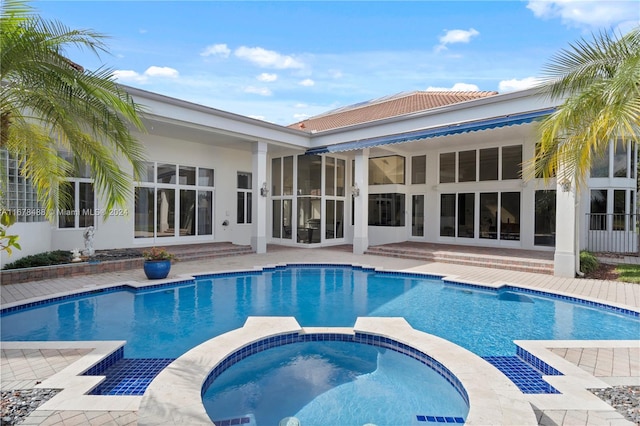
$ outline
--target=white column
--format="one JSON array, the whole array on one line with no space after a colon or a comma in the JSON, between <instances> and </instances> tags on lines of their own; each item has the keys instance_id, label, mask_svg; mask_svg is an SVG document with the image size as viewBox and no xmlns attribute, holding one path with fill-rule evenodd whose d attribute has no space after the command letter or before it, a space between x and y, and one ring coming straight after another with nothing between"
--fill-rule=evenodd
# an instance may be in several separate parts
<instances>
[{"instance_id":1,"label":"white column","mask_svg":"<svg viewBox=\"0 0 640 426\"><path fill-rule=\"evenodd\" d=\"M364 254L368 247L368 171L369 149L366 148L357 152L355 156L355 185L359 190L359 195L354 197L354 223L353 254Z\"/></svg>"},{"instance_id":2,"label":"white column","mask_svg":"<svg viewBox=\"0 0 640 426\"><path fill-rule=\"evenodd\" d=\"M577 228L576 188L574 182L561 182L557 183L556 196L556 243L554 259L554 276L575 278L576 269L576 265L580 258L576 256L577 250Z\"/></svg>"},{"instance_id":3,"label":"white column","mask_svg":"<svg viewBox=\"0 0 640 426\"><path fill-rule=\"evenodd\" d=\"M266 196L261 196L261 189L263 184L267 182L267 144L264 142L256 142L253 147L252 166L252 186L253 190L252 219L252 230L251 243L253 250L257 253L266 253L267 241L267 217L268 207L267 203L269 199L267 192Z\"/></svg>"}]
</instances>

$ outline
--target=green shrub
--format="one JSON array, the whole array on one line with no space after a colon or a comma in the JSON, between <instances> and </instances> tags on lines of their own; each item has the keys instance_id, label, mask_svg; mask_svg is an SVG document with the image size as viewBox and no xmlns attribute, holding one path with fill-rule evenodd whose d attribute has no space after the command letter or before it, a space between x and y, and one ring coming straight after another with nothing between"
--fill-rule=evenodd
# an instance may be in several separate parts
<instances>
[{"instance_id":1,"label":"green shrub","mask_svg":"<svg viewBox=\"0 0 640 426\"><path fill-rule=\"evenodd\" d=\"M595 255L590 252L586 251L580 251L580 271L584 273L590 273L598 269L599 263Z\"/></svg>"},{"instance_id":2,"label":"green shrub","mask_svg":"<svg viewBox=\"0 0 640 426\"><path fill-rule=\"evenodd\" d=\"M5 265L3 269L7 270L11 269L30 268L30 267L47 266L61 264L70 263L72 259L72 255L70 251L60 250L55 250L57 251L46 252L24 257L13 262Z\"/></svg>"}]
</instances>

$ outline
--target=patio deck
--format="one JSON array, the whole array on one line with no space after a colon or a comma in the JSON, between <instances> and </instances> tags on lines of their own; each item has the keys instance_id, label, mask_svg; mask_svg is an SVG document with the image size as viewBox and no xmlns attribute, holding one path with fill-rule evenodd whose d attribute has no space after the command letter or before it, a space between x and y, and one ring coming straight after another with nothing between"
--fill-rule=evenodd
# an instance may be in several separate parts
<instances>
[{"instance_id":1,"label":"patio deck","mask_svg":"<svg viewBox=\"0 0 640 426\"><path fill-rule=\"evenodd\" d=\"M640 285L610 281L574 278L559 278L544 274L519 271L369 254L355 256L351 251L351 246L338 246L313 250L269 245L267 253L239 255L212 259L184 260L174 264L169 279L180 279L193 274L244 269L287 263L350 263L390 270L435 274L459 281L490 285L510 284L607 303L640 312ZM544 357L554 357L566 363L578 362L576 369L585 374L593 374L585 369L595 365L597 378L611 384L619 383L640 385L638 350L640 341L633 341L631 347L615 349L616 341L604 342L565 342L560 346L540 348L548 353ZM87 276L64 277L16 284L3 284L0 293L3 307L76 291L129 282L147 282L142 269L108 272ZM602 410L592 395L576 386L576 393L559 399L552 395L530 400L540 424L583 425L617 425L632 424L611 408ZM23 424L67 425L84 424L137 425L137 409L121 410L116 403L111 409L89 404L79 409L50 411L37 408ZM13 360L10 370L3 367L0 377L2 388L18 381L42 380L42 372L37 371L32 360L25 360L21 366ZM42 357L59 355L38 350ZM23 370L21 377L4 374ZM583 355L580 362L575 360L578 351ZM30 369L34 370L33 375L27 374ZM510 250L508 254L513 255L516 250ZM582 383L578 377L576 383Z\"/></svg>"}]
</instances>

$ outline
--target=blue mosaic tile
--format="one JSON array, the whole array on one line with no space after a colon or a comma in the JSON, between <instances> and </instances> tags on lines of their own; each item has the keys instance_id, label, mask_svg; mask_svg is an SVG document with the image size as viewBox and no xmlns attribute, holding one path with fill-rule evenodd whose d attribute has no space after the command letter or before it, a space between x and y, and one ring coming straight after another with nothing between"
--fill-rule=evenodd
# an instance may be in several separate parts
<instances>
[{"instance_id":1,"label":"blue mosaic tile","mask_svg":"<svg viewBox=\"0 0 640 426\"><path fill-rule=\"evenodd\" d=\"M98 372L93 368L83 375L102 375L106 376L105 380L99 385L91 391L90 395L143 395L152 380L168 365L174 360L172 359L128 359L122 358Z\"/></svg>"},{"instance_id":2,"label":"blue mosaic tile","mask_svg":"<svg viewBox=\"0 0 640 426\"><path fill-rule=\"evenodd\" d=\"M464 419L460 417L439 416L423 415L417 415L416 418L418 422L441 423L460 424L464 424Z\"/></svg>"},{"instance_id":3,"label":"blue mosaic tile","mask_svg":"<svg viewBox=\"0 0 640 426\"><path fill-rule=\"evenodd\" d=\"M561 393L544 380L541 372L517 356L494 356L490 357L482 357L496 367L512 381L524 394L557 394Z\"/></svg>"},{"instance_id":4,"label":"blue mosaic tile","mask_svg":"<svg viewBox=\"0 0 640 426\"><path fill-rule=\"evenodd\" d=\"M218 426L229 426L234 425L247 424L251 422L251 418L247 417L242 417L240 418L217 420L213 421L214 424Z\"/></svg>"}]
</instances>

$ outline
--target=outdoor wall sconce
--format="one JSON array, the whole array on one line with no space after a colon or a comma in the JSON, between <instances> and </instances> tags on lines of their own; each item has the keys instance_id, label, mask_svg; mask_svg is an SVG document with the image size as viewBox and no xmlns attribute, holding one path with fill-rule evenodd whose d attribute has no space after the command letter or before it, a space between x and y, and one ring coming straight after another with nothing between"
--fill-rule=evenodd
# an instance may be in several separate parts
<instances>
[{"instance_id":1,"label":"outdoor wall sconce","mask_svg":"<svg viewBox=\"0 0 640 426\"><path fill-rule=\"evenodd\" d=\"M227 226L229 225L229 221L228 220L224 220L222 224L223 226Z\"/></svg>"},{"instance_id":2,"label":"outdoor wall sconce","mask_svg":"<svg viewBox=\"0 0 640 426\"><path fill-rule=\"evenodd\" d=\"M360 190L357 184L358 183L354 183L354 184L352 187L352 197L358 197L360 194Z\"/></svg>"},{"instance_id":3,"label":"outdoor wall sconce","mask_svg":"<svg viewBox=\"0 0 640 426\"><path fill-rule=\"evenodd\" d=\"M559 184L563 192L569 192L571 189L571 181L567 179L564 179L560 181Z\"/></svg>"},{"instance_id":4,"label":"outdoor wall sconce","mask_svg":"<svg viewBox=\"0 0 640 426\"><path fill-rule=\"evenodd\" d=\"M263 197L267 197L268 195L269 190L267 187L267 183L265 182L263 182L262 186L260 189L260 195Z\"/></svg>"}]
</instances>

